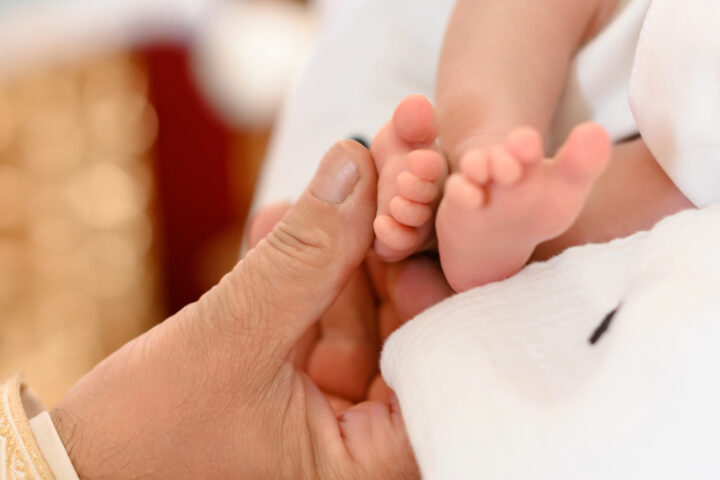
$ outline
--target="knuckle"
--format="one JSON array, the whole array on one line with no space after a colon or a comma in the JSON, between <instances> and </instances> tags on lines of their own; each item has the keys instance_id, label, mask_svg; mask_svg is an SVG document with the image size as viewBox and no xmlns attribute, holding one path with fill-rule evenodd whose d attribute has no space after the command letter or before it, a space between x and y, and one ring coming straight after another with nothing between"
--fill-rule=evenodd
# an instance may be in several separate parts
<instances>
[{"instance_id":1,"label":"knuckle","mask_svg":"<svg viewBox=\"0 0 720 480\"><path fill-rule=\"evenodd\" d=\"M304 223L307 228L296 228L282 220L267 238L269 245L281 256L279 264L292 268L300 264L312 268L321 269L329 265L335 253L338 244L330 233L309 221Z\"/></svg>"},{"instance_id":2,"label":"knuckle","mask_svg":"<svg viewBox=\"0 0 720 480\"><path fill-rule=\"evenodd\" d=\"M282 358L285 344L276 334L269 329L268 319L273 318L272 301L273 296L272 285L264 278L257 275L253 268L246 268L241 272L233 271L207 293L197 302L186 308L184 314L190 317L189 328L184 334L187 344L195 345L195 349L202 352L200 362L210 362L205 371L227 371L227 364L233 364L249 382L267 377L267 372L273 368L278 358Z\"/></svg>"}]
</instances>

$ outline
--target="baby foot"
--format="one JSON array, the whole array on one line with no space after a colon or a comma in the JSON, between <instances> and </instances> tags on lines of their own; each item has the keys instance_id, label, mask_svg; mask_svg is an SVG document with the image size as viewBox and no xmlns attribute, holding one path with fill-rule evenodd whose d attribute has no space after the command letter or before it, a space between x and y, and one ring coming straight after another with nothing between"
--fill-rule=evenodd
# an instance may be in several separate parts
<instances>
[{"instance_id":1,"label":"baby foot","mask_svg":"<svg viewBox=\"0 0 720 480\"><path fill-rule=\"evenodd\" d=\"M530 128L517 129L508 135L503 146L488 151L478 150L469 151L460 159L460 172L449 176L445 186L445 194L437 212L436 229L440 258L446 278L455 291L462 291L511 276L524 266L538 244L560 235L571 226L581 211L592 186L605 168L610 158L611 145L608 135L602 127L594 124L584 124L575 128L554 158L544 159L542 139L538 132Z\"/></svg>"},{"instance_id":2,"label":"baby foot","mask_svg":"<svg viewBox=\"0 0 720 480\"><path fill-rule=\"evenodd\" d=\"M419 95L413 95L403 100L398 106L391 121L382 127L373 141L371 149L378 171L378 208L374 226L376 238L373 250L384 260L392 263L401 260L427 246L433 233L433 214L438 202L440 190L439 186L446 175L447 169L445 159L434 147L437 133L433 108L427 99Z\"/></svg>"}]
</instances>

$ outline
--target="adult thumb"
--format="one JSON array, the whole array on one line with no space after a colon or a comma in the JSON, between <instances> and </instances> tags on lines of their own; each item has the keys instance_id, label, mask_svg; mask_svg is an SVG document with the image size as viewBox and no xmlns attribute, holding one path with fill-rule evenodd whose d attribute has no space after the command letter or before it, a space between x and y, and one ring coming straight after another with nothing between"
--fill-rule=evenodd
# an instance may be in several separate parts
<instances>
[{"instance_id":1,"label":"adult thumb","mask_svg":"<svg viewBox=\"0 0 720 480\"><path fill-rule=\"evenodd\" d=\"M353 272L361 265L372 243L372 223L375 212L376 194L376 170L369 152L357 142L342 141L337 143L325 154L315 175L303 194L268 235L212 290L200 300L205 312L211 312L216 321L224 323L223 331L237 332L240 337L245 337L284 356L300 337L330 306L342 290Z\"/></svg>"}]
</instances>

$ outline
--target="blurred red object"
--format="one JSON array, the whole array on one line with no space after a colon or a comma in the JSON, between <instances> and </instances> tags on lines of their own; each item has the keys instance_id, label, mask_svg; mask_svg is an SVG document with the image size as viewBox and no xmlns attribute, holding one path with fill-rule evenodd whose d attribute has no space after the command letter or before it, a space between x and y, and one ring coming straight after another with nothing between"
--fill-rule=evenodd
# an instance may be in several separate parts
<instances>
[{"instance_id":1,"label":"blurred red object","mask_svg":"<svg viewBox=\"0 0 720 480\"><path fill-rule=\"evenodd\" d=\"M229 166L233 132L210 110L194 84L187 50L177 46L155 46L144 51L149 73L151 101L155 106L160 121L156 147L155 174L157 193L157 243L163 275L167 313L173 313L199 297L207 287L200 278L201 261L206 244L220 232L224 231L238 223L239 217L234 204Z\"/></svg>"}]
</instances>

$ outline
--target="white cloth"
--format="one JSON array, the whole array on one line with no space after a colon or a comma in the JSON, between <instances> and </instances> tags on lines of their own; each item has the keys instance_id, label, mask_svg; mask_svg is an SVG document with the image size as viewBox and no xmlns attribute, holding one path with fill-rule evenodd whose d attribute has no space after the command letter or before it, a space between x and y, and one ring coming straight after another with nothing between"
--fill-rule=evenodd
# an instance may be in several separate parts
<instances>
[{"instance_id":1,"label":"white cloth","mask_svg":"<svg viewBox=\"0 0 720 480\"><path fill-rule=\"evenodd\" d=\"M720 202L720 32L718 28L720 21L720 2L716 0L655 0L647 17L638 49L631 89L631 101L638 124L645 140L660 164L673 181L695 205L704 206Z\"/></svg>"},{"instance_id":2,"label":"white cloth","mask_svg":"<svg viewBox=\"0 0 720 480\"><path fill-rule=\"evenodd\" d=\"M292 201L300 195L311 178L322 155L337 140L358 136L370 141L378 130L391 116L396 105L406 96L413 93L421 93L433 99L435 76L442 40L454 0L364 0L360 1L346 1L334 12L333 23L325 29L309 61L289 95L278 122L269 153L264 163L254 203L255 208L279 201Z\"/></svg>"},{"instance_id":3,"label":"white cloth","mask_svg":"<svg viewBox=\"0 0 720 480\"><path fill-rule=\"evenodd\" d=\"M546 263L531 265L515 277L460 294L418 316L391 336L383 351L382 374L398 395L413 448L425 479L607 479L611 478L694 479L717 478L720 473L720 458L716 451L720 436L720 382L717 375L720 349L720 205L701 211L692 210L664 220L652 230L606 244L573 248ZM594 346L588 341L609 313L618 309L610 324Z\"/></svg>"}]
</instances>

